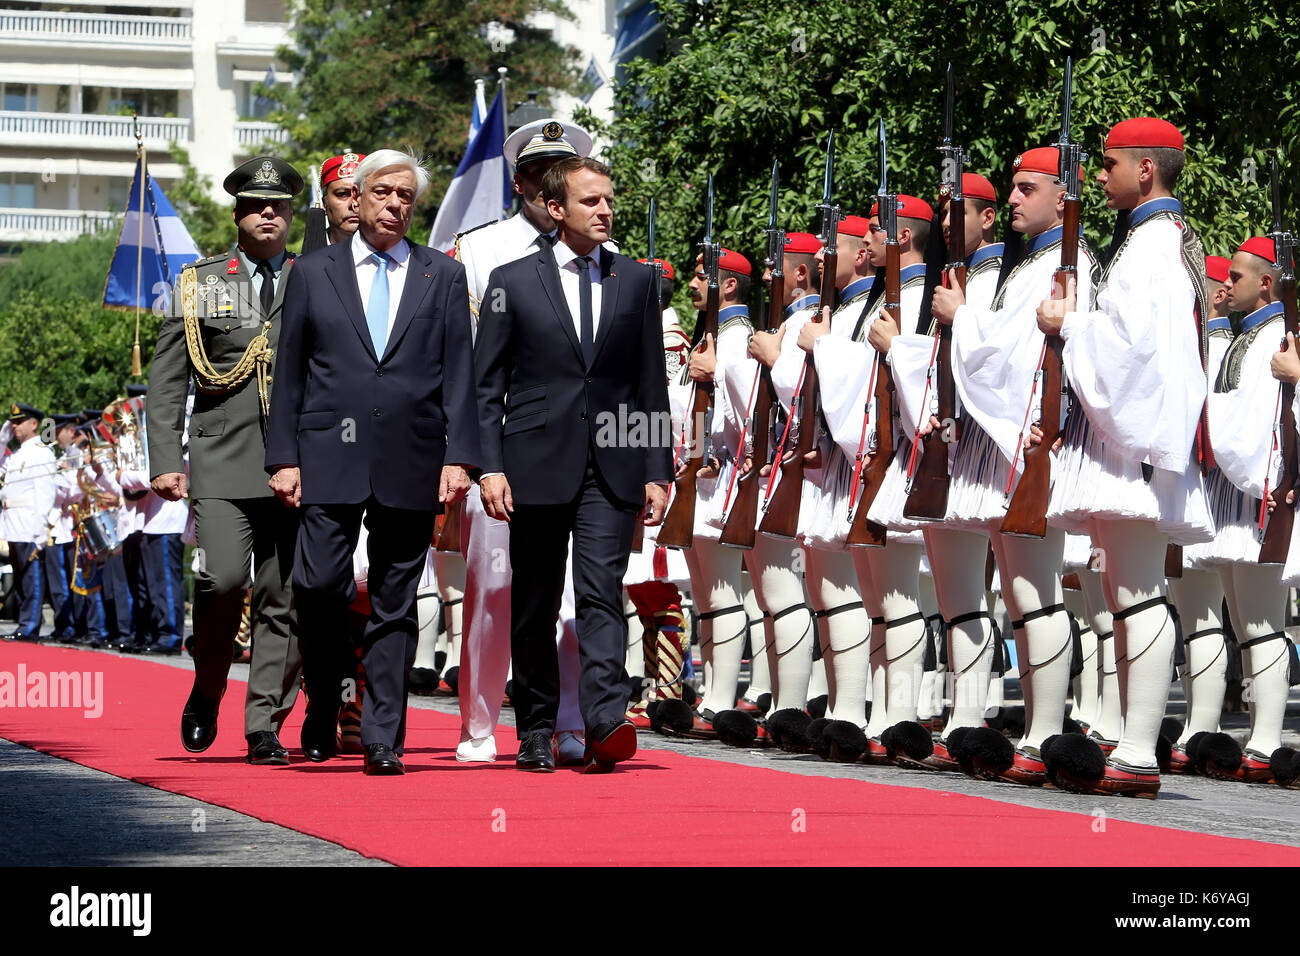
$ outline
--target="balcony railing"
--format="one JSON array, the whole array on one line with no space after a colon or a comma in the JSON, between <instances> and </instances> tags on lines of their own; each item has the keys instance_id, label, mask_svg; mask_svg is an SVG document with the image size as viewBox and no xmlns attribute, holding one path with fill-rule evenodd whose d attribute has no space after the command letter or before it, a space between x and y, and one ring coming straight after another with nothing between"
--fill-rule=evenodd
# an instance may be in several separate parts
<instances>
[{"instance_id":1,"label":"balcony railing","mask_svg":"<svg viewBox=\"0 0 1300 956\"><path fill-rule=\"evenodd\" d=\"M235 124L237 148L242 153L247 154L267 143L282 144L288 142L288 131L274 123L258 121L240 121Z\"/></svg>"},{"instance_id":2,"label":"balcony railing","mask_svg":"<svg viewBox=\"0 0 1300 956\"><path fill-rule=\"evenodd\" d=\"M120 217L111 212L69 210L0 208L0 243L57 241L72 239L84 234L114 228Z\"/></svg>"},{"instance_id":3,"label":"balcony railing","mask_svg":"<svg viewBox=\"0 0 1300 956\"><path fill-rule=\"evenodd\" d=\"M187 47L191 44L191 18L46 11L30 11L0 10L0 41L29 44L68 43L118 46Z\"/></svg>"},{"instance_id":4,"label":"balcony railing","mask_svg":"<svg viewBox=\"0 0 1300 956\"><path fill-rule=\"evenodd\" d=\"M134 127L132 117L110 115L0 111L0 143L10 145L24 144L50 146L68 146L86 149L108 149L127 150L135 147ZM153 149L164 148L171 142L188 143L191 137L191 120L186 118L142 118L138 121L145 146Z\"/></svg>"}]
</instances>

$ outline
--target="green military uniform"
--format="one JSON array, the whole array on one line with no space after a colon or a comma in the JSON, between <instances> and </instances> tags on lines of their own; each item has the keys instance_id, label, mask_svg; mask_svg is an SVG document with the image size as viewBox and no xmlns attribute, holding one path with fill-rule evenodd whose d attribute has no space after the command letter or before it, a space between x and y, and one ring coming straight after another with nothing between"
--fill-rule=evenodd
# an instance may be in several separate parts
<instances>
[{"instance_id":1,"label":"green military uniform","mask_svg":"<svg viewBox=\"0 0 1300 956\"><path fill-rule=\"evenodd\" d=\"M252 654L245 711L245 732L277 731L296 700L301 663L291 593L291 574L298 522L297 512L284 506L270 491L264 469L266 411L291 256L276 257L255 285L252 260L236 246L224 255L198 261L184 270L174 289L172 305L160 331L150 374L150 411L147 420L151 477L185 471L182 446L187 395L193 380L195 395L188 431L190 490L201 566L196 573L193 609L195 691L214 703L224 694L234 639L240 624L251 559L253 563ZM299 177L282 161L260 157L232 173L232 179L251 166L277 182L282 168ZM269 273L275 285L270 311L264 311L258 289ZM239 193L228 178L225 188L234 194L279 198L264 181L259 192Z\"/></svg>"}]
</instances>

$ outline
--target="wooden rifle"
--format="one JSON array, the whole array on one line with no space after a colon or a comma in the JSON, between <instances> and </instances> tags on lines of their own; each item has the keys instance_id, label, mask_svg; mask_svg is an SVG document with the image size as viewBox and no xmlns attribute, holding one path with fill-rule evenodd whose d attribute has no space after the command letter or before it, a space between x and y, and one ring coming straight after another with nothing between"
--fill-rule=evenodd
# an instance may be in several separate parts
<instances>
[{"instance_id":1,"label":"wooden rifle","mask_svg":"<svg viewBox=\"0 0 1300 956\"><path fill-rule=\"evenodd\" d=\"M1043 440L1037 445L1026 443L1024 449L1024 467L1000 528L1001 532L1018 536L1043 538L1046 534L1051 482L1051 451L1061 434L1062 367L1061 362L1062 339L1057 335L1046 337L1041 366L1035 382L1041 399L1040 426ZM1072 60L1067 57L1064 79L1061 137L1058 143L1059 159L1058 182L1065 186L1064 214L1060 264L1054 276L1052 298L1058 300L1065 298L1069 279L1077 277L1081 200L1079 169L1086 157L1078 144L1070 141L1072 85Z\"/></svg>"},{"instance_id":2,"label":"wooden rifle","mask_svg":"<svg viewBox=\"0 0 1300 956\"><path fill-rule=\"evenodd\" d=\"M875 387L873 395L876 413L875 430L875 445L870 462L862 470L857 502L846 542L853 547L885 547L887 532L885 527L867 518L868 511L883 483L894 455L893 426L893 387L892 376L884 355L877 352L874 356L875 368ZM879 225L886 232L886 255L884 309L897 323L900 318L900 252L898 242L897 216L898 195L888 191L887 140L882 117L879 126L880 156L880 182L877 194L877 213ZM872 400L868 399L864 415L870 412Z\"/></svg>"},{"instance_id":3,"label":"wooden rifle","mask_svg":"<svg viewBox=\"0 0 1300 956\"><path fill-rule=\"evenodd\" d=\"M951 325L937 322L937 343L928 403L922 413L924 426L932 414L943 424L917 439L917 448L920 458L911 477L909 491L903 514L912 519L940 521L946 517L950 480L948 461L948 439L952 437L949 424L956 420L956 394L951 363ZM965 210L962 183L966 154L961 146L953 144L955 89L952 67L948 64L945 102L944 138L939 150L942 156L940 193L948 198L949 224L944 282L946 286L950 274L955 276L957 287L964 293L966 286Z\"/></svg>"},{"instance_id":4,"label":"wooden rifle","mask_svg":"<svg viewBox=\"0 0 1300 956\"><path fill-rule=\"evenodd\" d=\"M708 440L707 423L713 399L712 383L696 382L691 412L689 456L684 469L675 479L674 496L657 538L658 545L686 550L692 546L696 503L697 473L704 467ZM713 213L714 193L712 175L709 174L706 203L706 221L702 259L707 282L706 308L703 314L704 332L701 343L711 336L716 344L720 300L719 277L720 244L713 242Z\"/></svg>"},{"instance_id":5,"label":"wooden rifle","mask_svg":"<svg viewBox=\"0 0 1300 956\"><path fill-rule=\"evenodd\" d=\"M790 413L792 421L790 437L794 444L793 450L787 448L779 464L780 474L779 482L765 504L765 514L758 531L781 539L796 537L803 494L803 474L809 458L816 451L819 420L817 412L818 382L813 355L808 352L803 369L800 388L792 403ZM821 241L824 247L820 287L820 301L811 318L811 322L822 322L822 308L832 306L834 300L838 227L841 216L840 208L832 202L834 157L833 130L828 136L822 202L817 206L822 213ZM772 480L779 465L774 462Z\"/></svg>"},{"instance_id":6,"label":"wooden rifle","mask_svg":"<svg viewBox=\"0 0 1300 956\"><path fill-rule=\"evenodd\" d=\"M1281 433L1277 441L1282 460L1282 476L1277 486L1269 493L1274 507L1268 517L1258 560L1259 564L1284 564L1289 550L1295 513L1294 506L1287 503L1286 496L1300 481L1300 463L1297 459L1297 436L1293 405L1295 386L1288 383L1281 383L1279 427ZM1297 288L1295 272L1294 253L1297 241L1294 234L1282 229L1280 183L1276 158L1271 163L1271 192L1273 223L1269 236L1274 242L1275 258L1281 273L1279 284L1279 297L1283 304L1284 330L1300 337L1300 325L1297 314ZM1285 338L1282 345L1288 347Z\"/></svg>"},{"instance_id":7,"label":"wooden rifle","mask_svg":"<svg viewBox=\"0 0 1300 956\"><path fill-rule=\"evenodd\" d=\"M755 542L758 505L762 484L761 471L767 463L770 442L772 405L774 393L770 369L759 362L756 367L759 380L748 427L752 440L752 451L747 457L743 448L738 451L737 469L748 456L752 463L749 472L737 477L734 501L725 521L720 540L723 545L751 550ZM766 324L757 331L764 333L777 327L781 322L784 299L784 273L783 269L785 234L778 223L779 162L773 161L769 210L767 267L770 272L770 280Z\"/></svg>"}]
</instances>

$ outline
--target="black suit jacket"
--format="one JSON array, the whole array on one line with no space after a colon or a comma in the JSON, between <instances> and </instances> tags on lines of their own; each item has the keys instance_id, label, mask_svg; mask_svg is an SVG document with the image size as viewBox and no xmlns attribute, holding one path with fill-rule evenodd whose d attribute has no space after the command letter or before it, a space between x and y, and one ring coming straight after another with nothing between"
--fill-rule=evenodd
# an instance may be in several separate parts
<instances>
[{"instance_id":1,"label":"black suit jacket","mask_svg":"<svg viewBox=\"0 0 1300 956\"><path fill-rule=\"evenodd\" d=\"M268 471L279 465L300 466L303 504L358 504L373 494L382 506L439 512L438 488L443 461L471 466L479 461L467 288L463 266L446 255L412 243L401 301L382 357L374 353L357 282L350 241L299 257L291 274L275 366L265 462Z\"/></svg>"},{"instance_id":2,"label":"black suit jacket","mask_svg":"<svg viewBox=\"0 0 1300 956\"><path fill-rule=\"evenodd\" d=\"M575 325L563 295L552 247L546 243L540 251L494 269L481 302L475 352L483 472L505 472L516 504L565 504L578 496L591 448L602 478L618 498L629 504L643 504L645 483L672 480L671 432L658 295L653 269L601 248L602 299L591 368L585 366Z\"/></svg>"}]
</instances>

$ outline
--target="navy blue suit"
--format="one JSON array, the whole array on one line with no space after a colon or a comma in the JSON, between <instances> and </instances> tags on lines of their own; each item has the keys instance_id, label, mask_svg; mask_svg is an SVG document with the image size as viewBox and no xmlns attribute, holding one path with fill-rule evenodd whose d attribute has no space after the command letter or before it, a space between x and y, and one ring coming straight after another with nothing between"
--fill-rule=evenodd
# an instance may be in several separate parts
<instances>
[{"instance_id":1,"label":"navy blue suit","mask_svg":"<svg viewBox=\"0 0 1300 956\"><path fill-rule=\"evenodd\" d=\"M418 626L415 592L430 544L443 463L473 466L479 457L467 286L463 266L446 255L412 243L403 291L383 355L377 357L368 329L349 241L298 257L290 274L277 353L267 438L266 466L296 465L301 469L302 515L295 558L294 583L309 704L305 733L332 734L346 679L354 673L354 659L347 635L347 607L355 597L352 560L363 515L368 530L370 618L364 634L363 658L368 690L362 725L363 744L383 743L403 751L408 674L414 658Z\"/></svg>"},{"instance_id":2,"label":"navy blue suit","mask_svg":"<svg viewBox=\"0 0 1300 956\"><path fill-rule=\"evenodd\" d=\"M484 472L505 472L515 508L511 519L513 699L519 736L553 732L560 694L554 629L563 591L565 557L571 534L574 541L573 568L580 661L579 704L589 734L622 719L628 703L623 665L627 635L621 592L637 515L644 502L645 484L672 479L671 432L657 285L652 268L600 249L601 303L590 364L586 361L561 284L552 247L546 243L538 253L494 269L481 303L475 353Z\"/></svg>"}]
</instances>

